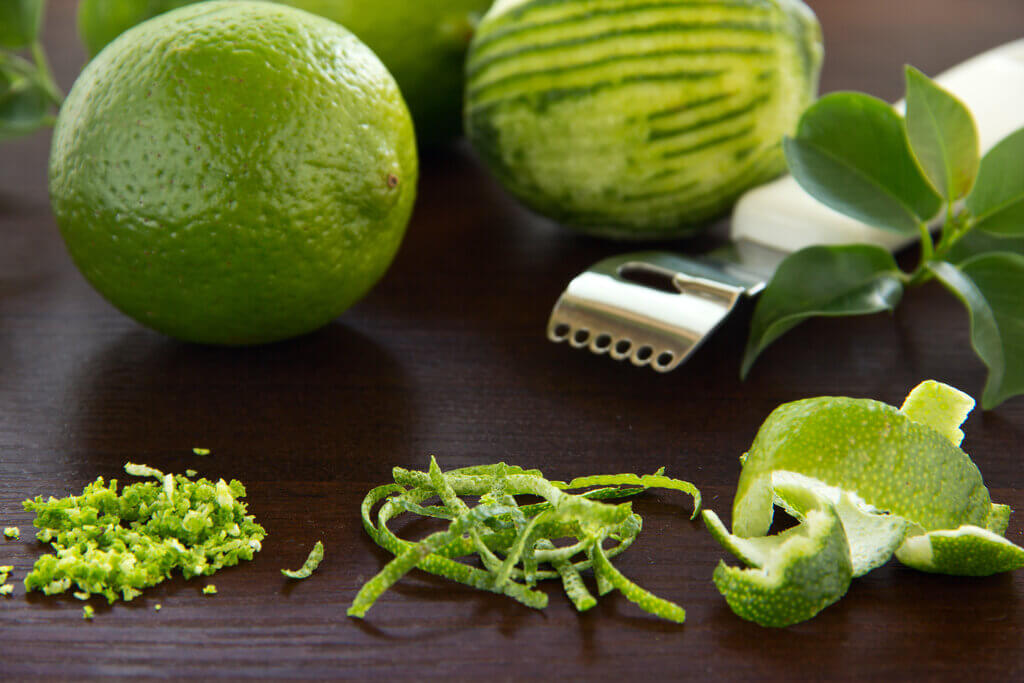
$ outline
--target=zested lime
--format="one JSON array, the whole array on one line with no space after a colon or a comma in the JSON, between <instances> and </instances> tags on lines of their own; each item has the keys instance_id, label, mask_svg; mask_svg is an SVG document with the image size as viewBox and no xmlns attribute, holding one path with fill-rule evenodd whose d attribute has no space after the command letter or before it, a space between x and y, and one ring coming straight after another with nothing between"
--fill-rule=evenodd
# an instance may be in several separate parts
<instances>
[{"instance_id":1,"label":"zested lime","mask_svg":"<svg viewBox=\"0 0 1024 683\"><path fill-rule=\"evenodd\" d=\"M794 130L799 116L815 95L822 52L820 28L812 12L799 0L724 0L651 2L647 0L499 0L482 20L471 44L467 65L466 130L473 145L506 188L534 210L588 233L624 239L648 239L685 235L728 208L743 190L779 174L785 166L779 140Z\"/></svg>"}]
</instances>

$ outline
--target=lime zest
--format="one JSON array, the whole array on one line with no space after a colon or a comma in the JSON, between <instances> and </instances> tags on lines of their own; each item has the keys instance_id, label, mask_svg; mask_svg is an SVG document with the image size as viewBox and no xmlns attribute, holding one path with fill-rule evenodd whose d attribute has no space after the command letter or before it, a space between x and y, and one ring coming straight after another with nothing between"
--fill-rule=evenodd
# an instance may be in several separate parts
<instances>
[{"instance_id":1,"label":"lime zest","mask_svg":"<svg viewBox=\"0 0 1024 683\"><path fill-rule=\"evenodd\" d=\"M322 541L317 541L304 563L298 570L292 570L282 569L281 571L284 576L293 579L304 579L309 577L318 567L323 559L324 553L324 547Z\"/></svg>"},{"instance_id":2,"label":"lime zest","mask_svg":"<svg viewBox=\"0 0 1024 683\"><path fill-rule=\"evenodd\" d=\"M600 594L617 588L629 599L654 615L681 623L686 614L679 606L656 597L633 583L612 566L609 559L628 549L643 526L628 502L611 504L600 500L630 496L654 486L690 493L699 507L700 493L691 483L665 477L660 469L655 475L611 475L576 479L568 484L546 480L540 471L525 469L501 463L442 471L432 456L427 473L395 467L392 472L395 483L372 488L362 502L361 515L364 528L376 543L396 556L379 573L362 586L347 613L362 618L383 593L414 567L483 590L504 594L537 609L547 606L547 595L532 588L538 580L559 578L567 595L579 612L597 604L579 572L594 568ZM416 543L400 539L388 528L388 521L401 513L413 513L450 521L447 529L435 532ZM540 496L544 502L520 505L515 498L520 495ZM483 570L457 560L468 555L479 556ZM469 507L460 496L480 496L477 506ZM600 486L584 493L569 493L565 489ZM441 499L441 505L426 506L422 503L435 496ZM572 539L576 542L556 546L552 539ZM607 549L601 545L608 539L614 543ZM380 504L375 521L372 512Z\"/></svg>"},{"instance_id":3,"label":"lime zest","mask_svg":"<svg viewBox=\"0 0 1024 683\"><path fill-rule=\"evenodd\" d=\"M212 452L207 448L195 447L191 449L193 453L198 456L208 456Z\"/></svg>"},{"instance_id":4,"label":"lime zest","mask_svg":"<svg viewBox=\"0 0 1024 683\"><path fill-rule=\"evenodd\" d=\"M202 589L202 594L207 595L214 595L218 592L215 584L206 584Z\"/></svg>"},{"instance_id":5,"label":"lime zest","mask_svg":"<svg viewBox=\"0 0 1024 683\"><path fill-rule=\"evenodd\" d=\"M20 538L20 531L19 527L15 526L8 526L4 528L3 533L6 538L16 540Z\"/></svg>"},{"instance_id":6,"label":"lime zest","mask_svg":"<svg viewBox=\"0 0 1024 683\"><path fill-rule=\"evenodd\" d=\"M675 603L656 596L632 582L619 572L609 561L601 544L601 539L597 539L593 546L593 557L598 575L604 577L606 584L618 590L629 600L647 612L673 622L684 623L685 619L685 610Z\"/></svg>"},{"instance_id":7,"label":"lime zest","mask_svg":"<svg viewBox=\"0 0 1024 683\"><path fill-rule=\"evenodd\" d=\"M94 619L95 613L95 609L90 605L83 605L83 619L90 620Z\"/></svg>"},{"instance_id":8,"label":"lime zest","mask_svg":"<svg viewBox=\"0 0 1024 683\"><path fill-rule=\"evenodd\" d=\"M3 583L0 587L0 595L6 596L10 596L12 593L14 588L13 584L7 583Z\"/></svg>"},{"instance_id":9,"label":"lime zest","mask_svg":"<svg viewBox=\"0 0 1024 683\"><path fill-rule=\"evenodd\" d=\"M219 569L253 558L267 532L246 511L244 486L237 481L214 483L206 479L193 481L183 476L166 474L148 466L126 463L125 472L151 479L119 488L116 479L106 483L102 477L85 487L81 494L60 499L40 496L22 503L25 509L36 513L37 539L50 543L53 553L41 556L25 579L26 590L39 590L48 595L65 592L74 585L77 593L104 595L109 602L134 599L146 588L166 580L176 568L187 578L212 574Z\"/></svg>"}]
</instances>

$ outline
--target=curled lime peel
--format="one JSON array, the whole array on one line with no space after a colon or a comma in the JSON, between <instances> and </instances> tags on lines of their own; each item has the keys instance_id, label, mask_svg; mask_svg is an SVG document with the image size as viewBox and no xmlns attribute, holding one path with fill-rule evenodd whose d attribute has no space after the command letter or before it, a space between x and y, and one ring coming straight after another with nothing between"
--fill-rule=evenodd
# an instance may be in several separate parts
<instances>
[{"instance_id":1,"label":"curled lime peel","mask_svg":"<svg viewBox=\"0 0 1024 683\"><path fill-rule=\"evenodd\" d=\"M631 496L648 488L661 487L690 494L699 510L700 493L691 483L665 477L662 470L647 476L625 474L580 478L567 483L547 481L540 472L499 463L442 472L434 457L426 473L397 467L392 470L395 483L374 488L365 497L360 511L364 528L376 543L396 556L360 590L347 614L362 618L383 593L414 567L480 589L504 594L537 609L547 605L547 595L531 588L539 580L558 579L575 608L583 612L597 604L579 572L593 568L601 595L616 588L648 613L681 623L686 613L679 606L652 595L623 576L609 560L631 547L643 524L628 502L613 504L601 501ZM388 527L389 520L406 512L450 521L447 529L432 533L417 543L398 538ZM477 554L484 569L459 562L459 558ZM515 496L536 495L543 501L520 506ZM459 496L479 496L476 507L468 506ZM441 505L422 505L435 496L441 499ZM569 493L570 489L600 487L579 493ZM606 539L614 544L604 549ZM372 512L379 503L375 520Z\"/></svg>"},{"instance_id":2,"label":"curled lime peel","mask_svg":"<svg viewBox=\"0 0 1024 683\"><path fill-rule=\"evenodd\" d=\"M782 405L768 417L742 461L743 468L733 507L733 534L729 533L714 512L704 511L704 521L714 537L752 569L738 569L721 564L715 572L715 582L736 614L767 626L783 626L807 619L844 594L849 580L887 562L894 555L905 565L928 572L981 577L1024 567L1024 550L1004 538L1011 510L1008 506L992 502L977 467L959 447L964 437L960 428L974 404L973 399L953 387L929 380L913 388L900 410L877 401L826 396ZM773 536L766 536L777 505L801 520L798 526Z\"/></svg>"},{"instance_id":3,"label":"curled lime peel","mask_svg":"<svg viewBox=\"0 0 1024 683\"><path fill-rule=\"evenodd\" d=\"M298 570L293 570L281 569L283 575L289 578L299 580L308 578L319 566L323 559L324 555L324 547L322 541L317 541L304 563Z\"/></svg>"}]
</instances>

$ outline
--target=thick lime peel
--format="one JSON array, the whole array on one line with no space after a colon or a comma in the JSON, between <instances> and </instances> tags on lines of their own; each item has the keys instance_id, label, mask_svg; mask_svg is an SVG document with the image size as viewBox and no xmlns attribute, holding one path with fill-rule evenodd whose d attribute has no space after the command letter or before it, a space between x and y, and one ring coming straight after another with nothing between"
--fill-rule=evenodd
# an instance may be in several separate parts
<instances>
[{"instance_id":1,"label":"thick lime peel","mask_svg":"<svg viewBox=\"0 0 1024 683\"><path fill-rule=\"evenodd\" d=\"M322 541L317 541L301 568L297 570L290 570L282 569L281 571L284 576L293 579L303 579L307 578L318 568L324 557L324 547Z\"/></svg>"},{"instance_id":2,"label":"thick lime peel","mask_svg":"<svg viewBox=\"0 0 1024 683\"><path fill-rule=\"evenodd\" d=\"M800 533L790 535L767 560L763 568L741 569L720 563L714 573L714 583L738 616L764 626L783 627L809 619L844 595L849 587L852 571L841 523L834 512L812 511L798 528Z\"/></svg>"},{"instance_id":3,"label":"thick lime peel","mask_svg":"<svg viewBox=\"0 0 1024 683\"><path fill-rule=\"evenodd\" d=\"M827 500L833 507L843 525L849 547L854 577L860 576L886 563L907 534L910 524L904 518L879 512L855 494L836 487L828 486L817 480L793 472L779 471L772 474L771 481L776 503L798 518L801 513L791 505L793 492L802 491ZM781 491L789 491L787 496Z\"/></svg>"},{"instance_id":4,"label":"thick lime peel","mask_svg":"<svg viewBox=\"0 0 1024 683\"><path fill-rule=\"evenodd\" d=\"M940 530L908 538L896 553L897 559L905 565L925 572L967 576L985 576L1024 568L1024 549L991 531L970 525L965 525L955 530Z\"/></svg>"},{"instance_id":5,"label":"thick lime peel","mask_svg":"<svg viewBox=\"0 0 1024 683\"><path fill-rule=\"evenodd\" d=\"M965 434L959 429L975 405L974 399L967 394L948 385L932 380L926 380L913 389L906 398L900 410L912 420L931 427L948 438L953 445L960 446Z\"/></svg>"},{"instance_id":6,"label":"thick lime peel","mask_svg":"<svg viewBox=\"0 0 1024 683\"><path fill-rule=\"evenodd\" d=\"M976 466L959 447L964 434L958 429L975 403L970 397L947 385L928 380L912 390L900 410L873 400L824 397L782 405L766 420L748 453L741 460L743 467L733 509L734 534L730 534L714 512L704 511L705 524L722 545L754 569L743 570L719 565L714 580L736 614L765 625L780 626L807 619L845 593L849 580L887 562L894 554L904 564L923 571L956 575L983 576L1024 567L1024 550L1004 538L1011 509L992 502ZM766 536L776 504L802 520L799 526L774 536ZM838 532L823 520L811 525L812 518L838 520Z\"/></svg>"},{"instance_id":7,"label":"thick lime peel","mask_svg":"<svg viewBox=\"0 0 1024 683\"><path fill-rule=\"evenodd\" d=\"M361 588L347 614L362 618L382 593L414 567L483 590L507 595L530 607L543 608L547 603L547 595L531 588L536 581L558 578L577 610L590 609L596 602L579 573L593 567L601 595L615 588L650 613L681 623L685 615L681 607L651 595L621 575L609 561L632 545L643 524L628 503L608 504L599 500L631 496L652 486L689 493L699 510L700 493L691 483L663 476L661 469L654 475L611 475L578 479L568 483L547 481L539 471L500 464L463 468L443 473L432 457L428 473L394 467L395 484L373 488L364 499L361 509L363 527L375 542L396 556L381 571ZM448 529L434 533L417 543L398 538L387 526L392 518L407 511L450 521ZM540 496L544 502L520 506L515 497L521 495ZM457 560L468 555L479 555L484 570ZM479 505L470 507L458 496L479 495ZM576 542L558 547L550 540L576 537ZM587 486L601 487L577 495L566 490ZM437 495L443 505L425 506L421 503ZM618 543L606 549L601 545L607 538ZM380 503L374 522L373 509Z\"/></svg>"}]
</instances>

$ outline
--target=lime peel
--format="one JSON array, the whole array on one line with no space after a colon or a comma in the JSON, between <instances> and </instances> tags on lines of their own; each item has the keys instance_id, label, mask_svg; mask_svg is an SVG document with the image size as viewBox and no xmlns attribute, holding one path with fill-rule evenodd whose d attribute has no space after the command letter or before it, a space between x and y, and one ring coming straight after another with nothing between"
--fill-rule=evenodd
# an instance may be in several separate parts
<instances>
[{"instance_id":1,"label":"lime peel","mask_svg":"<svg viewBox=\"0 0 1024 683\"><path fill-rule=\"evenodd\" d=\"M396 556L360 589L347 614L362 618L382 593L414 567L479 589L506 595L532 608L547 606L547 595L533 588L538 580L559 578L569 598L579 612L592 608L597 603L579 573L594 568L600 594L617 589L647 612L680 623L686 618L683 608L649 593L622 575L609 561L632 545L643 524L628 502L608 505L600 500L632 496L650 486L690 493L699 509L700 493L691 483L665 477L660 469L655 475L609 475L576 479L569 483L548 481L540 472L499 463L442 472L433 457L427 473L394 467L394 483L374 488L364 498L361 514L364 528L374 541ZM407 511L450 521L447 529L433 533L416 543L398 538L386 526L392 518ZM520 506L516 500L518 494L543 497L543 502ZM456 559L475 554L481 559L483 570ZM480 496L478 505L470 508L459 496ZM423 501L436 496L441 499L441 506L422 506ZM576 538L573 544L556 546L551 539ZM600 487L580 494L566 491L588 486ZM602 546L608 538L615 543L607 549ZM371 512L380 503L375 521Z\"/></svg>"},{"instance_id":2,"label":"lime peel","mask_svg":"<svg viewBox=\"0 0 1024 683\"><path fill-rule=\"evenodd\" d=\"M897 559L905 565L924 572L966 576L985 576L1024 568L1024 549L1014 544L1000 535L986 529L971 525L965 525L955 530L938 530L908 538L896 552Z\"/></svg>"},{"instance_id":3,"label":"lime peel","mask_svg":"<svg viewBox=\"0 0 1024 683\"><path fill-rule=\"evenodd\" d=\"M965 435L960 428L975 405L974 399L967 394L946 384L931 380L926 380L915 387L907 396L900 410L912 420L931 427L948 438L953 445L960 446Z\"/></svg>"},{"instance_id":4,"label":"lime peel","mask_svg":"<svg viewBox=\"0 0 1024 683\"><path fill-rule=\"evenodd\" d=\"M766 626L783 626L807 619L843 595L851 579L887 562L894 554L903 564L923 571L958 575L983 576L1024 567L1024 549L1003 538L1011 511L1008 506L992 503L979 471L959 445L964 437L960 429L975 401L953 387L929 380L913 388L900 410L876 401L826 396L782 405L768 417L742 461L743 469L733 507L733 535L713 512L704 511L704 520L715 539L753 569L730 568L723 563L715 570L714 581L736 614ZM767 536L776 504L800 519L798 526L773 536ZM834 528L814 519L834 519L839 525Z\"/></svg>"},{"instance_id":5,"label":"lime peel","mask_svg":"<svg viewBox=\"0 0 1024 683\"><path fill-rule=\"evenodd\" d=\"M304 579L309 577L318 567L323 559L324 553L324 547L322 541L317 541L301 568L297 570L290 570L282 569L281 571L284 576L293 579Z\"/></svg>"}]
</instances>

